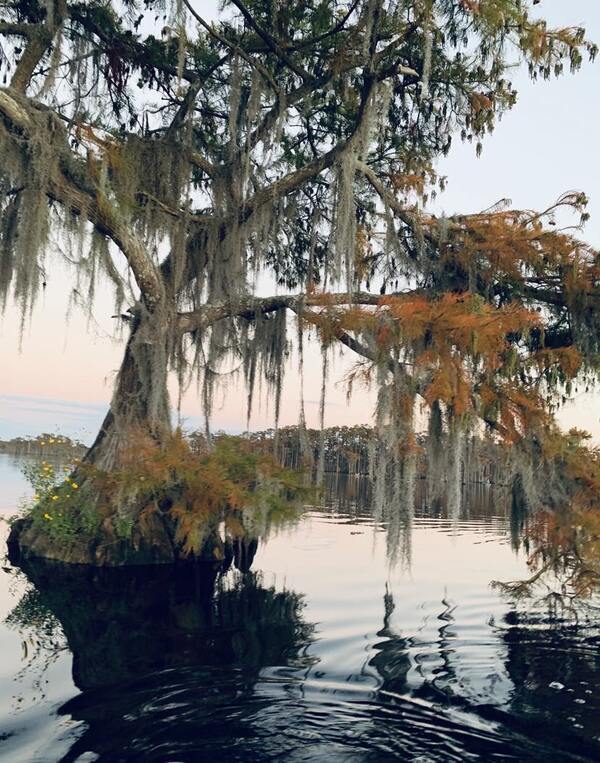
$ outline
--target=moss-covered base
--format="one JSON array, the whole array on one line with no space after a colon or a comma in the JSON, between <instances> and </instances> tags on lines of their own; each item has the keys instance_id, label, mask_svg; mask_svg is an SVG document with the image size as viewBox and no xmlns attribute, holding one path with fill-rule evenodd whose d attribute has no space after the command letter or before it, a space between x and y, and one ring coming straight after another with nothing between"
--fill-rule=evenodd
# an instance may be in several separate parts
<instances>
[{"instance_id":1,"label":"moss-covered base","mask_svg":"<svg viewBox=\"0 0 600 763\"><path fill-rule=\"evenodd\" d=\"M88 462L80 464L70 475L56 470L50 463L42 462L28 469L26 475L34 491L32 503L25 507L26 515L14 524L9 543L24 558L34 558L99 567L116 567L134 565L160 565L189 560L219 562L248 536L248 527L253 535L262 535L271 524L296 515L310 493L302 474L281 468L270 453L258 449L247 439L222 436L213 443L193 446L179 432L160 445L146 435L137 437L133 434L120 455L120 466L106 471Z\"/></svg>"},{"instance_id":2,"label":"moss-covered base","mask_svg":"<svg viewBox=\"0 0 600 763\"><path fill-rule=\"evenodd\" d=\"M14 521L7 543L11 557L22 559L43 559L101 567L115 567L133 565L167 564L188 559L174 542L168 522L156 511L139 518L127 539L118 536L111 521L104 521L91 538L87 536L59 538L52 536L45 527L27 518ZM205 561L222 561L235 552L214 530L208 532L200 553L194 559Z\"/></svg>"}]
</instances>

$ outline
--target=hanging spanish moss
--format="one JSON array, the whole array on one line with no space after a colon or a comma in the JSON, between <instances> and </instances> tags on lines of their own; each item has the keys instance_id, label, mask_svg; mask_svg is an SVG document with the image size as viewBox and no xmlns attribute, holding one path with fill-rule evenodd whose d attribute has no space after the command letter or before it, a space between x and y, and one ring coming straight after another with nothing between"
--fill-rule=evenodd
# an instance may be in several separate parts
<instances>
[{"instance_id":1,"label":"hanging spanish moss","mask_svg":"<svg viewBox=\"0 0 600 763\"><path fill-rule=\"evenodd\" d=\"M187 37L186 28L186 10L182 0L176 0L172 18L172 22L176 30L178 43L177 56L177 78L179 85L181 83L186 56Z\"/></svg>"},{"instance_id":2,"label":"hanging spanish moss","mask_svg":"<svg viewBox=\"0 0 600 763\"><path fill-rule=\"evenodd\" d=\"M3 191L2 225L0 229L1 263L0 302L4 307L12 287L12 294L21 311L22 323L34 303L44 279L44 261L48 239L51 211L46 189L55 177L58 170L60 156L64 147L65 131L55 116L50 112L33 110L28 112L30 140L23 141L0 126L0 154L4 158L0 170L0 187Z\"/></svg>"},{"instance_id":3,"label":"hanging spanish moss","mask_svg":"<svg viewBox=\"0 0 600 763\"><path fill-rule=\"evenodd\" d=\"M363 116L360 126L337 161L336 165L334 211L334 258L330 263L330 276L333 283L340 283L345 279L346 289L350 294L355 287L355 274L354 270L357 232L356 182L357 164L371 148L373 139L389 107L389 89L387 85L374 86L364 105Z\"/></svg>"},{"instance_id":4,"label":"hanging spanish moss","mask_svg":"<svg viewBox=\"0 0 600 763\"><path fill-rule=\"evenodd\" d=\"M465 423L460 416L450 415L448 422L447 453L447 467L446 472L448 482L447 486L448 502L448 516L457 522L460 517L462 498L463 476L463 465L465 446Z\"/></svg>"},{"instance_id":5,"label":"hanging spanish moss","mask_svg":"<svg viewBox=\"0 0 600 763\"><path fill-rule=\"evenodd\" d=\"M324 427L326 400L326 395L329 367L329 359L328 355L329 351L326 345L322 345L321 349L322 361L322 369L321 385L319 407L319 427L320 431L319 438L318 461L317 470L317 486L323 483L325 468L325 431Z\"/></svg>"},{"instance_id":6,"label":"hanging spanish moss","mask_svg":"<svg viewBox=\"0 0 600 763\"><path fill-rule=\"evenodd\" d=\"M441 501L443 494L443 476L445 468L445 450L443 419L441 407L438 400L434 402L429 411L427 446L427 497L430 506L436 507Z\"/></svg>"},{"instance_id":7,"label":"hanging spanish moss","mask_svg":"<svg viewBox=\"0 0 600 763\"><path fill-rule=\"evenodd\" d=\"M401 371L397 370L390 376L387 368L380 368L376 414L376 429L378 440L375 456L376 460L373 471L375 484L374 495L375 520L386 525L388 557L391 564L397 563L399 553L403 559L410 560L410 533L414 514L417 471L417 448L414 436L414 397Z\"/></svg>"},{"instance_id":8,"label":"hanging spanish moss","mask_svg":"<svg viewBox=\"0 0 600 763\"><path fill-rule=\"evenodd\" d=\"M300 464L312 467L314 460L314 452L311 447L307 432L305 409L304 390L304 328L302 319L299 314L297 317L297 341L298 361L299 383L299 412L298 433L300 449Z\"/></svg>"},{"instance_id":9,"label":"hanging spanish moss","mask_svg":"<svg viewBox=\"0 0 600 763\"><path fill-rule=\"evenodd\" d=\"M265 381L267 388L267 394L273 396L275 428L277 428L280 414L281 396L285 366L285 360L288 347L287 334L287 318L285 310L279 310L270 315L259 314L254 323L252 335L240 343L244 353L244 374L247 392L247 421L249 425L252 412L255 388L257 378Z\"/></svg>"},{"instance_id":10,"label":"hanging spanish moss","mask_svg":"<svg viewBox=\"0 0 600 763\"><path fill-rule=\"evenodd\" d=\"M103 156L104 169L98 171L105 180L105 190L106 194L115 193L121 213L129 218L148 245L156 246L168 236L173 249L175 233L185 216L178 212L182 199L187 194L189 182L189 165L180 142L173 140L168 136L161 138L133 135L128 135L124 143L117 147L109 144Z\"/></svg>"},{"instance_id":11,"label":"hanging spanish moss","mask_svg":"<svg viewBox=\"0 0 600 763\"><path fill-rule=\"evenodd\" d=\"M57 28L53 29L54 35L54 39L52 45L52 51L43 83L37 98L42 98L51 91L55 84L63 54L62 48L63 44L63 24L62 19ZM54 9L49 6L54 4L48 2L47 17L50 21L54 16Z\"/></svg>"},{"instance_id":12,"label":"hanging spanish moss","mask_svg":"<svg viewBox=\"0 0 600 763\"><path fill-rule=\"evenodd\" d=\"M430 83L432 59L433 39L433 32L429 28L425 33L423 53L423 67L421 81L421 98L426 101L430 96Z\"/></svg>"},{"instance_id":13,"label":"hanging spanish moss","mask_svg":"<svg viewBox=\"0 0 600 763\"><path fill-rule=\"evenodd\" d=\"M356 206L354 192L356 165L356 154L351 150L346 150L337 165L335 210L336 211L334 249L334 259L331 265L331 278L334 283L340 283L345 276L347 290L351 293L352 289L353 274L352 269L356 244Z\"/></svg>"}]
</instances>

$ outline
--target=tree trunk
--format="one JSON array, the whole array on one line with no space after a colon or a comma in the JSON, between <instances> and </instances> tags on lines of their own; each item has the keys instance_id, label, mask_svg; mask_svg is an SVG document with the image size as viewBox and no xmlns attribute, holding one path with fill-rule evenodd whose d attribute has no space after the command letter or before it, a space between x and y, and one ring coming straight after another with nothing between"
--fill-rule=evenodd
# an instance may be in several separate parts
<instances>
[{"instance_id":1,"label":"tree trunk","mask_svg":"<svg viewBox=\"0 0 600 763\"><path fill-rule=\"evenodd\" d=\"M161 324L156 315L151 315L142 319L137 316L133 321L124 356L117 378L111 405L94 442L84 458L85 462L108 471L118 466L122 450L128 447L131 434L147 434L161 444L171 431L170 406L167 385L168 350L167 343L168 327Z\"/></svg>"},{"instance_id":2,"label":"tree trunk","mask_svg":"<svg viewBox=\"0 0 600 763\"><path fill-rule=\"evenodd\" d=\"M94 442L74 476L78 485L77 506L63 511L72 523L73 532L57 534L58 522L36 520L31 517L14 524L9 543L24 557L40 557L67 562L103 566L167 563L180 559L180 552L174 540L174 528L170 517L158 507L151 511L143 511L148 505L148 497L134 492L130 495L116 494L113 505L103 497L102 511L98 510L98 492L93 480L89 478L88 465L107 473L123 467L122 456L140 436L149 436L159 443L164 442L171 431L170 410L167 387L168 345L168 325L161 323L157 314L134 318L116 383L110 409ZM218 547L223 543L211 532L209 536L211 557L220 556ZM85 511L91 520L86 524ZM81 527L92 528L82 532Z\"/></svg>"}]
</instances>

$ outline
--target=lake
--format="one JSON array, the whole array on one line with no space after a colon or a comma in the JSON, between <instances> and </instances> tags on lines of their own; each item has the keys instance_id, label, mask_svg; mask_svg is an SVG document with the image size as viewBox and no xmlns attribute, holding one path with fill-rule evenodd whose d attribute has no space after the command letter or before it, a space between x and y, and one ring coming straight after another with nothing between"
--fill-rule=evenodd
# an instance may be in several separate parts
<instances>
[{"instance_id":1,"label":"lake","mask_svg":"<svg viewBox=\"0 0 600 763\"><path fill-rule=\"evenodd\" d=\"M489 488L472 489L464 496L460 517L421 509L395 530L396 546L390 553L390 528L373 517L368 500L355 500L351 478L319 506L308 507L298 520L258 544L239 544L233 566L220 576L206 567L141 570L91 570L34 564L29 572L36 586L6 561L0 572L0 759L8 761L378 761L600 760L600 620L564 618L530 601L514 602L490 586L491 581L528 577L525 552L517 550L509 516ZM0 510L10 515L26 489L18 461L0 454Z\"/></svg>"}]
</instances>

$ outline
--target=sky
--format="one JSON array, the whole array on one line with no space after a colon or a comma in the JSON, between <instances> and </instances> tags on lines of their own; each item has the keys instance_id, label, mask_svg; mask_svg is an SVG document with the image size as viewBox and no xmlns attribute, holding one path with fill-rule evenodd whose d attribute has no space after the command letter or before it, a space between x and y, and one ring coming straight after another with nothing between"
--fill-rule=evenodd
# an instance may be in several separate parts
<instances>
[{"instance_id":1,"label":"sky","mask_svg":"<svg viewBox=\"0 0 600 763\"><path fill-rule=\"evenodd\" d=\"M567 190L582 190L589 196L591 219L582 235L593 245L600 247L600 151L597 134L600 119L600 61L585 65L580 73L547 82L531 83L523 72L512 77L520 92L518 103L485 141L482 157L476 158L474 147L456 140L450 155L438 164L438 171L449 179L447 190L436 199L432 208L436 213L476 212L503 198L510 198L514 207L544 209ZM115 322L109 291L100 289L92 322L77 308L68 313L71 284L67 270L53 266L48 285L21 337L19 312L11 305L0 320L0 439L54 430L90 443L109 403L114 377L122 355L123 341L114 338ZM326 426L371 422L375 398L365 390L357 389L348 403L342 378L351 363L346 355L335 362L328 387ZM600 42L600 3L595 0L542 0L535 9L554 25L584 25L590 39ZM559 415L563 425L585 428L600 442L600 390L591 394L578 394ZM244 390L232 383L217 403L213 417L212 428L240 432L246 421ZM305 396L308 425L317 425L321 367L320 350L311 346L305 359ZM292 358L283 393L282 424L292 424L298 421L299 377ZM183 399L182 413L186 427L193 428L201 423L201 406L193 389ZM274 421L264 398L251 420L251 428L269 427ZM217 4L202 2L203 9Z\"/></svg>"}]
</instances>

